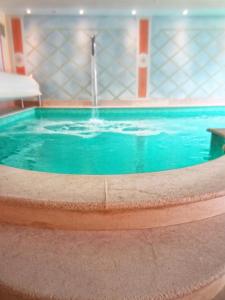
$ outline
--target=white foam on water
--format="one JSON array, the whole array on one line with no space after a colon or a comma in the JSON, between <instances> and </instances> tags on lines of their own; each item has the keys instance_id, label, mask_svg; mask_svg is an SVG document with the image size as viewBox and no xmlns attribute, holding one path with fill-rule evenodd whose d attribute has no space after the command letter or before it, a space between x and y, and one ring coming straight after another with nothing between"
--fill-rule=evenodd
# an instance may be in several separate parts
<instances>
[{"instance_id":1,"label":"white foam on water","mask_svg":"<svg viewBox=\"0 0 225 300\"><path fill-rule=\"evenodd\" d=\"M95 118L91 118L88 122L87 120L87 123L95 124L99 125L98 124L102 125L100 124L104 124L105 121L102 119Z\"/></svg>"},{"instance_id":2,"label":"white foam on water","mask_svg":"<svg viewBox=\"0 0 225 300\"><path fill-rule=\"evenodd\" d=\"M45 124L42 124L42 128L39 127L38 131L49 133L53 132L59 134L64 134L73 135L85 138L91 138L96 136L102 133L116 133L120 134L142 136L157 135L163 133L171 134L175 132L169 130L165 130L163 122L157 126L156 122L146 121L110 121L102 119L97 119L93 118L86 121L59 121L52 121Z\"/></svg>"},{"instance_id":3,"label":"white foam on water","mask_svg":"<svg viewBox=\"0 0 225 300\"><path fill-rule=\"evenodd\" d=\"M114 133L119 134L139 136L143 136L158 135L163 133L168 134L173 134L177 132L165 126L165 121L153 120L136 120L116 121L94 118L92 118L88 120L78 120L74 121L66 120L62 121L54 120L40 120L38 123L30 124L25 130L26 133L36 134L57 134L70 135L77 136L83 138L92 138L97 136L103 133Z\"/></svg>"}]
</instances>

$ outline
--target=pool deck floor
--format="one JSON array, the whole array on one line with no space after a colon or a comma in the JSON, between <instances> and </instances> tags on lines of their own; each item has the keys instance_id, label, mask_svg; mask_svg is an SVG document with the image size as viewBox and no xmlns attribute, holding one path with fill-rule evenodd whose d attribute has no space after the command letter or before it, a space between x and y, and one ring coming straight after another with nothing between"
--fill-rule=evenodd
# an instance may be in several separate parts
<instances>
[{"instance_id":1,"label":"pool deck floor","mask_svg":"<svg viewBox=\"0 0 225 300\"><path fill-rule=\"evenodd\" d=\"M225 106L224 101L215 100L211 100L191 99L144 99L146 100L140 99L133 100L98 100L98 108L114 108L119 107L117 108L126 107L130 108L141 107L158 107L162 108L173 107L196 107L219 106ZM92 101L88 100L53 100L55 99L48 100L42 99L41 103L43 107L65 107L76 108L80 107L87 108L93 108ZM0 114L4 114L10 111L21 110L21 100L16 100L14 101L0 101ZM38 107L39 105L37 100L32 101L30 100L24 100L25 108L32 107Z\"/></svg>"}]
</instances>

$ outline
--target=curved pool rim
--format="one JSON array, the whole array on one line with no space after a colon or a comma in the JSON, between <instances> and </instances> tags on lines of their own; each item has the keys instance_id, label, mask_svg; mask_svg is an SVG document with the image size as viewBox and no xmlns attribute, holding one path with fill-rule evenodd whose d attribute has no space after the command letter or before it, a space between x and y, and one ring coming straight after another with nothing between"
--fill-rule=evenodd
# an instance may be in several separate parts
<instances>
[{"instance_id":1,"label":"curved pool rim","mask_svg":"<svg viewBox=\"0 0 225 300\"><path fill-rule=\"evenodd\" d=\"M225 157L223 156L207 163L185 168L160 172L123 175L73 175L46 173L24 170L0 165L0 222L23 225L29 225L42 227L81 230L115 230L151 228L179 224L200 220L225 213Z\"/></svg>"}]
</instances>

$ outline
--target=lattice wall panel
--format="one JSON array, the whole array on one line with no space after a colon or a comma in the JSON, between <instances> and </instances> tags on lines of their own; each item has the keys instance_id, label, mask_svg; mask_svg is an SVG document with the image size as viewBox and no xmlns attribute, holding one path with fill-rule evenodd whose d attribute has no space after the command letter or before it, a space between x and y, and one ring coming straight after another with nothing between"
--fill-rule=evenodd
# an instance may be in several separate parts
<instances>
[{"instance_id":1,"label":"lattice wall panel","mask_svg":"<svg viewBox=\"0 0 225 300\"><path fill-rule=\"evenodd\" d=\"M28 73L33 75L40 83L44 99L58 99L62 100L77 99L82 100L87 99L91 99L91 78L90 39L93 34L96 34L97 48L97 62L99 99L103 100L120 99L130 99L135 98L136 94L136 32L127 28L90 28L73 28L67 24L63 27L63 17L59 24L49 23L48 19L40 17L40 21L35 17L33 26L32 21L32 17L29 17L29 26L25 24L25 42L26 64Z\"/></svg>"},{"instance_id":2,"label":"lattice wall panel","mask_svg":"<svg viewBox=\"0 0 225 300\"><path fill-rule=\"evenodd\" d=\"M221 99L225 97L225 30L217 28L212 22L207 28L207 20L203 20L200 27L194 20L190 25L185 26L177 24L176 28L169 28L169 21L167 28L155 29L153 33L151 44L150 93L151 97L160 98L166 98Z\"/></svg>"}]
</instances>

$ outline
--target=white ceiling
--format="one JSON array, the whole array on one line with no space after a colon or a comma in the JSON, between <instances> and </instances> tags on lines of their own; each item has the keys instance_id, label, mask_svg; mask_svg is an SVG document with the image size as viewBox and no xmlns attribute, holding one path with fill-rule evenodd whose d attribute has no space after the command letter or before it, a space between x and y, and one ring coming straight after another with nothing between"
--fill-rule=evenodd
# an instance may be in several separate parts
<instances>
[{"instance_id":1,"label":"white ceiling","mask_svg":"<svg viewBox=\"0 0 225 300\"><path fill-rule=\"evenodd\" d=\"M189 9L191 15L225 15L225 0L151 0L80 0L0 0L0 11L10 14L24 14L27 7L30 8L33 14L44 14L48 13L65 14L78 14L79 9L83 8L88 15L111 15L115 14L122 15L129 15L131 10L132 9L136 9L138 15L142 16L145 15L175 15L180 14L183 9Z\"/></svg>"}]
</instances>

